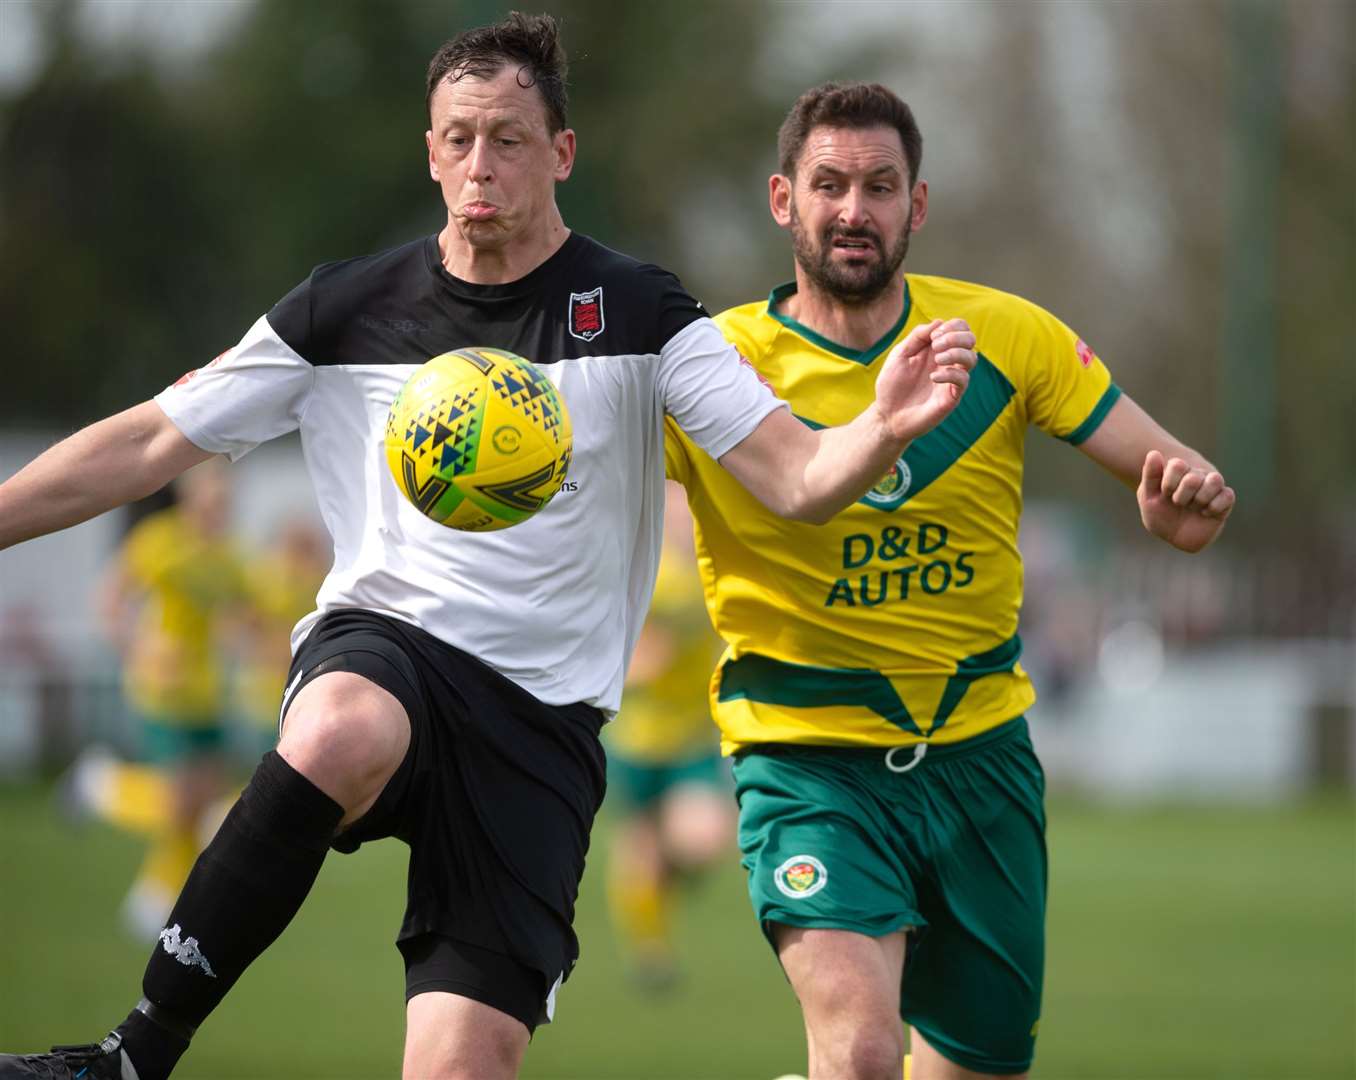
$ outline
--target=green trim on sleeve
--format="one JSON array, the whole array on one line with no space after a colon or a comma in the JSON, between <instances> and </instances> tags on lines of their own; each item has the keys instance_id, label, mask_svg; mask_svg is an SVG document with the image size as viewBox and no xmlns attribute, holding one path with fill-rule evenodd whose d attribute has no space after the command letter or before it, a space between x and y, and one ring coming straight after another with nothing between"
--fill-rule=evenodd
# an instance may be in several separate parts
<instances>
[{"instance_id":1,"label":"green trim on sleeve","mask_svg":"<svg viewBox=\"0 0 1356 1080\"><path fill-rule=\"evenodd\" d=\"M1097 430L1122 393L1121 389L1113 382L1109 386L1086 419L1075 429L1067 435L1059 437L1064 441L1076 446L1081 444Z\"/></svg>"}]
</instances>

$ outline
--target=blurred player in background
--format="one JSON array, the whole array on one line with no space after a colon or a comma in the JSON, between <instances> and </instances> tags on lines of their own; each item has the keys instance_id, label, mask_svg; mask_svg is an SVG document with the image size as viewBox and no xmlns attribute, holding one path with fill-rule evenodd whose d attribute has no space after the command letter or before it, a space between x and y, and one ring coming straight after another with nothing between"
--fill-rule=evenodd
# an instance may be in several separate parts
<instances>
[{"instance_id":1,"label":"blurred player in background","mask_svg":"<svg viewBox=\"0 0 1356 1080\"><path fill-rule=\"evenodd\" d=\"M245 576L246 604L234 638L238 658L233 695L236 715L241 721L242 751L252 762L278 742L279 704L291 662L291 633L298 622L315 608L317 594L332 561L329 539L320 527L304 516L285 519L266 549L250 561Z\"/></svg>"},{"instance_id":2,"label":"blurred player in background","mask_svg":"<svg viewBox=\"0 0 1356 1080\"><path fill-rule=\"evenodd\" d=\"M121 657L125 700L137 726L142 764L120 761L106 750L94 749L78 758L63 788L77 809L149 838L151 844L123 907L124 923L138 937L154 941L205 840L199 833L208 809L227 789L225 766L227 679L222 636L223 620L246 600L243 553L229 533L230 491L225 465L213 461L183 475L175 484L176 504L146 516L129 531L102 584L98 603L102 624Z\"/></svg>"},{"instance_id":3,"label":"blurred player in background","mask_svg":"<svg viewBox=\"0 0 1356 1080\"><path fill-rule=\"evenodd\" d=\"M641 986L657 990L668 987L678 974L672 937L672 911L677 890L690 875L706 867L732 847L735 817L732 784L711 725L707 685L719 648L707 617L692 539L692 523L681 488L670 482L666 492L663 549L650 611L628 669L622 709L605 731L608 760L608 798L621 815L614 825L608 865L608 907L634 977Z\"/></svg>"},{"instance_id":4,"label":"blurred player in background","mask_svg":"<svg viewBox=\"0 0 1356 1080\"><path fill-rule=\"evenodd\" d=\"M1183 551L1196 552L1216 538L1235 497L1206 459L1167 433L1118 389L1096 354L1058 319L1027 301L978 285L902 272L910 235L926 222L929 187L918 177L922 140L909 107L883 86L827 84L801 95L779 131L780 172L769 180L772 217L791 234L796 278L761 301L726 311L716 319L734 346L812 428L839 423L870 399L881 361L899 338L943 312L960 314L975 331L979 359L964 401L936 429L912 443L873 490L822 528L778 520L749 498L680 432L669 431L668 472L687 487L712 619L728 646L713 681L713 711L735 763L740 841L756 914L803 1007L811 1078L899 1077L910 1023L915 1080L1026 1074L1041 1017L1046 876L1044 781L1023 716L1036 697L1018 661L1022 568L1017 543L1024 441L1029 423L1077 448L1134 490L1145 529Z\"/></svg>"}]
</instances>

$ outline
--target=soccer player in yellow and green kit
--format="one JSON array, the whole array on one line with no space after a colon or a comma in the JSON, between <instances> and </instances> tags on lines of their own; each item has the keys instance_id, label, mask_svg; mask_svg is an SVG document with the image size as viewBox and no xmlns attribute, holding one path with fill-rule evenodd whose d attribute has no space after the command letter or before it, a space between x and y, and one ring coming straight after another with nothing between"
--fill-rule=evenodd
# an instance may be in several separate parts
<instances>
[{"instance_id":1,"label":"soccer player in yellow and green kit","mask_svg":"<svg viewBox=\"0 0 1356 1080\"><path fill-rule=\"evenodd\" d=\"M735 820L728 766L721 758L710 718L706 685L719 648L708 619L692 543L693 525L679 487L666 483L663 545L650 610L628 669L621 711L603 732L608 762L608 798L617 815L612 831L607 876L608 909L633 977L643 990L669 989L680 972L672 927L673 911L680 887L724 856L733 845Z\"/></svg>"},{"instance_id":2,"label":"soccer player in yellow and green kit","mask_svg":"<svg viewBox=\"0 0 1356 1080\"><path fill-rule=\"evenodd\" d=\"M226 792L224 711L227 672L219 635L222 618L245 600L245 559L229 531L230 493L225 467L213 461L188 472L176 484L177 504L144 518L129 532L103 583L99 605L108 633L122 654L126 703L139 724L143 764L119 761L97 750L78 759L68 786L77 808L149 839L148 851L123 906L123 922L136 936L155 940L207 837L202 836L211 804Z\"/></svg>"},{"instance_id":3,"label":"soccer player in yellow and green kit","mask_svg":"<svg viewBox=\"0 0 1356 1080\"><path fill-rule=\"evenodd\" d=\"M812 1078L899 1077L909 1024L914 1080L1024 1075L1033 1059L1043 973L1046 866L1043 778L1023 716L1036 697L1018 658L1022 569L1017 542L1025 434L1029 424L1075 446L1136 491L1144 528L1184 551L1196 552L1215 539L1235 497L1208 461L1165 431L1119 389L1096 354L1053 315L1017 297L970 283L903 272L909 237L926 220L928 188L918 176L922 139L908 106L884 86L828 84L801 95L779 132L780 173L770 179L771 214L792 237L796 280L717 318L728 338L808 426L838 425L870 402L878 370L905 334L938 318L962 317L975 333L979 358L963 401L937 428L913 442L875 489L824 526L798 524L771 516L672 426L667 444L668 472L687 487L710 612L727 646L712 683L712 707L734 766L740 809L740 842L756 913L802 1005Z\"/></svg>"}]
</instances>

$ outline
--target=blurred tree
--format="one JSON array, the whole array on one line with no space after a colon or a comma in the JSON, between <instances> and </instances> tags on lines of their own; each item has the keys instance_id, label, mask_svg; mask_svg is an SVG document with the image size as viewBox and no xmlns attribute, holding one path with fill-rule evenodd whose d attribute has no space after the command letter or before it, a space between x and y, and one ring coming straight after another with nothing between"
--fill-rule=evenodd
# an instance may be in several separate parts
<instances>
[{"instance_id":1,"label":"blurred tree","mask_svg":"<svg viewBox=\"0 0 1356 1080\"><path fill-rule=\"evenodd\" d=\"M1168 5L1016 4L805 5L699 0L683 4L564 0L550 6L563 23L572 63L572 125L579 131L579 162L559 196L569 223L611 245L672 267L713 308L757 297L792 274L786 240L767 218L764 177L775 167L775 129L798 91L823 78L882 78L914 105L924 130L933 215L910 255L910 269L981 281L1026 295L1059 314L1107 358L1118 381L1160 419L1209 454L1219 455L1231 174L1231 2ZM432 5L424 0L261 0L215 49L173 66L155 62L148 45L111 56L79 32L80 0L41 3L45 64L34 82L0 102L0 299L7 391L0 399L0 422L30 426L86 421L144 397L233 342L250 320L321 261L371 251L441 226L442 208L424 167L423 79L429 54L458 28L497 19L507 8L481 0ZM1356 281L1352 61L1354 8L1341 0L1285 5L1274 45L1282 60L1279 160L1274 199L1251 226L1275 237L1274 503L1248 502L1248 476L1233 475L1244 497L1233 542L1274 543L1294 528L1285 506L1339 507L1327 531L1340 533L1352 505L1356 394L1345 324ZM1028 490L1036 498L1086 488L1118 525L1133 520L1123 496L1064 446L1033 438Z\"/></svg>"},{"instance_id":2,"label":"blurred tree","mask_svg":"<svg viewBox=\"0 0 1356 1080\"><path fill-rule=\"evenodd\" d=\"M242 27L197 61L168 70L143 49L108 59L79 34L77 0L55 0L42 10L50 59L34 83L0 106L0 316L6 328L7 392L0 400L0 421L27 426L87 421L140 400L235 341L248 323L320 262L369 252L442 227L444 210L426 170L424 84L427 61L438 44L464 27L494 20L507 9L478 0L443 6L412 0L377 5L359 0L258 0ZM744 60L757 52L762 3L657 5L578 1L554 5L571 58L571 124L579 131L579 165L559 195L569 223L610 245L672 267L702 286L700 261L680 261L683 195L719 175L743 175L771 138L781 111L756 93L756 71Z\"/></svg>"}]
</instances>

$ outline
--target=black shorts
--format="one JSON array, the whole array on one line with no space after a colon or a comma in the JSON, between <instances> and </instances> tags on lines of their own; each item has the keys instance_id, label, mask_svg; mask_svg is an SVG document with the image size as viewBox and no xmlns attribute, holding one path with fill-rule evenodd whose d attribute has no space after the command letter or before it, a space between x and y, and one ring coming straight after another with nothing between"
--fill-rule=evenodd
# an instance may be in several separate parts
<instances>
[{"instance_id":1,"label":"black shorts","mask_svg":"<svg viewBox=\"0 0 1356 1080\"><path fill-rule=\"evenodd\" d=\"M399 699L411 721L411 741L406 757L371 809L335 839L334 849L347 853L370 841L395 835L410 846L407 908L397 942L406 963L407 998L429 990L448 990L489 1004L533 1027L551 1017L556 986L567 977L579 955L572 920L592 823L605 791L605 758L598 736L604 716L588 704L549 706L473 657L398 619L352 608L325 614L305 638L293 660L283 712L299 688L322 673L338 670L359 673Z\"/></svg>"}]
</instances>

